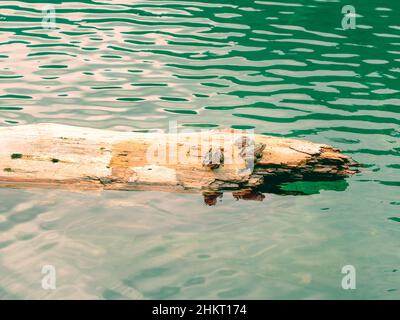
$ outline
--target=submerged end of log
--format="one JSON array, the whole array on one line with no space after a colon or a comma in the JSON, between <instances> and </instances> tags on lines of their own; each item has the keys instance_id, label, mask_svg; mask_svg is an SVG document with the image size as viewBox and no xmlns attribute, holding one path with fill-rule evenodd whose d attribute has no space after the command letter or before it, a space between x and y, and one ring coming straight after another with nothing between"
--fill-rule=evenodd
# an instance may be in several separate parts
<instances>
[{"instance_id":1,"label":"submerged end of log","mask_svg":"<svg viewBox=\"0 0 400 320\"><path fill-rule=\"evenodd\" d=\"M342 179L357 172L357 163L332 146L294 139L280 138L261 135L250 135L237 130L216 130L205 132L184 133L174 134L118 132L53 124L35 124L0 128L0 186L13 187L60 187L74 189L137 190L151 190L184 191L201 190L212 204L220 192L233 189L235 198L259 200L263 197L248 191L267 185L298 180L329 180Z\"/></svg>"}]
</instances>

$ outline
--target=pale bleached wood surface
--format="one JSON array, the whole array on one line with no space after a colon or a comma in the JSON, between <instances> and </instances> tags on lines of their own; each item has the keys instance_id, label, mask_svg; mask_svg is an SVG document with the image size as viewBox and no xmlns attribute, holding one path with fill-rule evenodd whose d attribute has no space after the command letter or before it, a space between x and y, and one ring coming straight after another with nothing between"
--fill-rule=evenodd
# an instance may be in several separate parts
<instances>
[{"instance_id":1,"label":"pale bleached wood surface","mask_svg":"<svg viewBox=\"0 0 400 320\"><path fill-rule=\"evenodd\" d=\"M4 187L60 187L74 189L112 189L119 190L155 189L179 191L202 190L208 191L223 190L238 190L258 187L263 184L282 179L288 180L329 179L343 178L356 172L352 167L356 163L331 146L300 140L254 135L254 167L248 168L248 155L243 155L243 150L251 137L234 130L215 130L204 133L183 133L177 134L120 132L53 124L34 124L0 128L0 185ZM176 148L177 161L162 158L148 159L155 144L167 140L166 155L170 154L170 148ZM220 165L207 165L206 161L208 148L213 145L217 147L212 152L220 150L224 155ZM227 145L232 147L226 155Z\"/></svg>"}]
</instances>

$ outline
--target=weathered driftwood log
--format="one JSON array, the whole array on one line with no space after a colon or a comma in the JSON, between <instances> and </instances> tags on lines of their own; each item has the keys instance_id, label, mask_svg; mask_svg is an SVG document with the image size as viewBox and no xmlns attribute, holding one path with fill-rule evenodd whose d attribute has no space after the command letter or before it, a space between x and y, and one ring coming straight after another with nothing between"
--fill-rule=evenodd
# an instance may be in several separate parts
<instances>
[{"instance_id":1,"label":"weathered driftwood log","mask_svg":"<svg viewBox=\"0 0 400 320\"><path fill-rule=\"evenodd\" d=\"M181 133L145 133L119 132L52 124L35 124L0 128L0 185L9 187L30 186L77 188L90 189L95 188L121 190L158 189L180 191L201 190L212 199L219 196L217 192L225 190L234 190L237 198L253 198L240 190L254 189L266 184L284 180L339 179L354 173L352 167L356 163L331 146L298 140L260 135L253 135L247 132L232 130L218 130L203 132ZM255 196L256 200L260 200L260 196Z\"/></svg>"}]
</instances>

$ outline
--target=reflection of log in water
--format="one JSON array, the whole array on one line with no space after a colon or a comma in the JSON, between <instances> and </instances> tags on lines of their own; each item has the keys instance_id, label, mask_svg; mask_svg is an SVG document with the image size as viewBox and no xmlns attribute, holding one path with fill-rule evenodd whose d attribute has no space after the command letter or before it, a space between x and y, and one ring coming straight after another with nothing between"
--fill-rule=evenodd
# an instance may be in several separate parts
<instances>
[{"instance_id":1,"label":"reflection of log in water","mask_svg":"<svg viewBox=\"0 0 400 320\"><path fill-rule=\"evenodd\" d=\"M301 183L297 181L286 181L286 182L277 180L268 184L264 184L258 188L250 189L245 189L237 191L233 191L232 194L233 198L237 200L246 200L263 201L265 197L264 193L270 193L280 195L289 195L302 196L320 193L321 190L343 191L347 188L348 184L344 179L334 179L336 180L316 181L301 181ZM214 192L203 192L204 200L205 204L212 206L217 204L218 200L222 200L223 194L224 193L216 191Z\"/></svg>"},{"instance_id":2,"label":"reflection of log in water","mask_svg":"<svg viewBox=\"0 0 400 320\"><path fill-rule=\"evenodd\" d=\"M16 126L0 128L0 185L10 187L60 187L72 189L139 190L162 190L182 192L199 190L204 193L208 204L214 204L222 191L232 190L235 199L262 200L263 196L258 191L286 192L279 187L284 181L331 180L342 179L356 172L356 163L331 146L299 140L251 134L247 132L234 130L218 130L175 134L118 132L53 124L35 124L37 125Z\"/></svg>"}]
</instances>

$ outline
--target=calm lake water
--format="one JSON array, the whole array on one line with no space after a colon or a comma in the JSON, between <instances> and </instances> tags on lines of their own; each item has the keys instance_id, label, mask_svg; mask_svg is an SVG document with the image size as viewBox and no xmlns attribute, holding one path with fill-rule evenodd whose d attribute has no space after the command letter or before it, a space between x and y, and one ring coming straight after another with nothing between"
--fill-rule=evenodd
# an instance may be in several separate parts
<instances>
[{"instance_id":1,"label":"calm lake water","mask_svg":"<svg viewBox=\"0 0 400 320\"><path fill-rule=\"evenodd\" d=\"M348 1L316 1L308 0L278 1L157 1L100 0L96 1L59 1L54 5L56 17L54 29L44 29L42 25L44 3L37 1L0 1L0 126L48 122L125 131L167 129L170 121L176 121L180 127L254 128L256 133L307 139L315 142L332 144L365 165L363 172L344 181L325 183L314 182L289 184L285 188L306 192L303 196L267 194L264 201L235 201L228 192L214 207L206 206L199 194L175 194L156 192L71 192L60 190L0 190L0 298L39 298L150 299L154 298L301 299L400 299L400 162L400 1L351 0L357 12L356 29L342 30L342 8ZM44 290L41 285L43 265L55 266L57 274L57 290ZM356 267L357 290L342 290L342 268L345 264Z\"/></svg>"}]
</instances>

